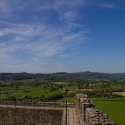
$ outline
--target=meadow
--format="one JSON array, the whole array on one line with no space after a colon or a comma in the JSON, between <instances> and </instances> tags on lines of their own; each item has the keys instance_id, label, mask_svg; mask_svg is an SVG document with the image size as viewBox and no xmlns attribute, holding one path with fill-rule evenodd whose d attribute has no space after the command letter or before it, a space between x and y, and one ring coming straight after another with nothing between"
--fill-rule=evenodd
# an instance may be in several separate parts
<instances>
[{"instance_id":1,"label":"meadow","mask_svg":"<svg viewBox=\"0 0 125 125\"><path fill-rule=\"evenodd\" d=\"M62 96L64 93L64 91L54 90L56 91L50 91L50 88L43 85L39 86L18 86L18 88L14 87L0 87L0 94L1 92L0 96L1 100L2 98L7 99L5 98L10 99L10 98L13 99L11 98L15 99L13 98L20 99L26 97L27 97L27 100L33 101L33 98L37 99L35 100L39 102L40 101L45 101L49 98L50 100L52 96L53 98L53 96L61 94ZM45 98L46 96L46 100Z\"/></svg>"},{"instance_id":2,"label":"meadow","mask_svg":"<svg viewBox=\"0 0 125 125\"><path fill-rule=\"evenodd\" d=\"M125 92L114 92L112 93L119 94L120 95L125 96Z\"/></svg>"},{"instance_id":3,"label":"meadow","mask_svg":"<svg viewBox=\"0 0 125 125\"><path fill-rule=\"evenodd\" d=\"M93 103L97 106L95 107L103 112L103 113L108 114L108 116L115 124L116 125L125 125L125 110L124 105L125 107L125 102L113 101L94 101L93 99Z\"/></svg>"},{"instance_id":4,"label":"meadow","mask_svg":"<svg viewBox=\"0 0 125 125\"><path fill-rule=\"evenodd\" d=\"M102 86L103 85L104 87L108 84L93 84L93 85L91 84L85 87L85 85L84 85L78 86L81 84L70 84L67 82L52 82L52 84L47 81L41 78L39 79L29 79L13 81L9 80L0 81L3 84L11 85L14 81L14 85L12 87L10 86L0 87L0 98L4 98L5 99L11 97L15 97L16 99L21 98L22 98L25 96L31 97L28 99L33 101L34 97L36 100L37 101L47 101L47 100L44 100L47 96L49 101L51 101L64 102L65 104L66 100L70 103L74 103L75 102L75 98L74 95L75 93L80 92L81 93L86 91L87 93L91 92L92 88L99 90ZM103 113L108 114L109 118L116 124L114 125L125 125L125 107L124 109L125 103L125 97L118 97L106 96L108 97L100 98L88 98L93 101L93 102L96 106L96 108L101 110ZM121 84L117 84L119 85L114 85L110 87L116 89L119 89L121 88ZM54 99L49 97L51 97L59 94L62 95L61 97L56 99L57 100L52 100ZM125 92L111 92L114 94L119 94L123 96L125 96ZM106 92L107 96L110 92ZM84 86L84 88L78 88L82 86L82 87ZM41 99L42 96L43 99ZM17 85L19 86L16 86ZM35 98L36 97L38 98Z\"/></svg>"}]
</instances>

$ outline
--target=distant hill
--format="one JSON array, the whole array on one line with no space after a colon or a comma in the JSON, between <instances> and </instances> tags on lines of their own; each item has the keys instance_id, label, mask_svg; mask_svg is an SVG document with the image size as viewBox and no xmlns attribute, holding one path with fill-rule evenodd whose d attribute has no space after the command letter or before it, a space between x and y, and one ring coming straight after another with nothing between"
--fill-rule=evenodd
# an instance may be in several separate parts
<instances>
[{"instance_id":1,"label":"distant hill","mask_svg":"<svg viewBox=\"0 0 125 125\"><path fill-rule=\"evenodd\" d=\"M38 78L42 78L48 80L61 80L72 79L70 80L77 79L105 79L112 80L125 79L125 73L115 73L109 74L111 73L107 73L91 72L87 71L85 72L80 72L70 73L64 72L50 73L46 74L40 73L24 73L26 72L20 73L0 73L0 80L10 79L13 80L31 79Z\"/></svg>"}]
</instances>

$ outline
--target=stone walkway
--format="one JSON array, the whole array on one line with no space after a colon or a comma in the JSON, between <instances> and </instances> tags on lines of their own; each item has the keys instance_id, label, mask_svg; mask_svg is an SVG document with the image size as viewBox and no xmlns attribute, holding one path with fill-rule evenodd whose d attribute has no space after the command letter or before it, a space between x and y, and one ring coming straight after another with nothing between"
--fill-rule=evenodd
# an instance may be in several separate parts
<instances>
[{"instance_id":1,"label":"stone walkway","mask_svg":"<svg viewBox=\"0 0 125 125\"><path fill-rule=\"evenodd\" d=\"M78 118L76 113L75 108L68 108L68 125L78 125Z\"/></svg>"}]
</instances>

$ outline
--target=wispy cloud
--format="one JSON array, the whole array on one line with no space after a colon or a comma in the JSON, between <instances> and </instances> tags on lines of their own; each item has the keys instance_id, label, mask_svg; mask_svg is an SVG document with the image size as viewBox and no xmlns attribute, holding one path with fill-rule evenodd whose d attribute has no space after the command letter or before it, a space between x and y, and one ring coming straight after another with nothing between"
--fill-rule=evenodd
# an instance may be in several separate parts
<instances>
[{"instance_id":1,"label":"wispy cloud","mask_svg":"<svg viewBox=\"0 0 125 125\"><path fill-rule=\"evenodd\" d=\"M64 1L60 0L38 0L34 1L34 0L27 1L23 0L19 1L15 0L1 0L0 3L0 11L6 14L12 12L17 11L15 10L20 11L26 11L24 10L31 11L47 10L55 9L53 10L58 10L59 8L59 11L61 7L76 8L82 7L83 6L87 4L89 0L63 0ZM26 9L28 8L29 10Z\"/></svg>"},{"instance_id":2,"label":"wispy cloud","mask_svg":"<svg viewBox=\"0 0 125 125\"><path fill-rule=\"evenodd\" d=\"M116 9L120 8L120 7L113 3L111 4L107 3L105 4L101 4L100 7L112 9Z\"/></svg>"},{"instance_id":3,"label":"wispy cloud","mask_svg":"<svg viewBox=\"0 0 125 125\"><path fill-rule=\"evenodd\" d=\"M9 16L9 14L10 14L12 10L9 4L6 0L0 0L0 14L2 17L5 16ZM4 14L4 15L3 16L3 14Z\"/></svg>"},{"instance_id":4,"label":"wispy cloud","mask_svg":"<svg viewBox=\"0 0 125 125\"><path fill-rule=\"evenodd\" d=\"M62 0L64 1L60 0L48 0L50 1L43 0L41 5L40 5L38 9L42 9L46 10L51 9L58 10L59 9L60 11L60 8L64 9L62 7L77 8L81 7L85 5L87 5L85 4L89 1L87 0L77 0L79 1L73 0ZM36 3L37 6L39 3Z\"/></svg>"},{"instance_id":5,"label":"wispy cloud","mask_svg":"<svg viewBox=\"0 0 125 125\"><path fill-rule=\"evenodd\" d=\"M4 65L6 64L8 68L12 69L13 67L17 68L24 67L30 67L32 64L35 65L39 63L47 63L49 58L50 59L56 56L57 57L66 57L73 54L73 49L76 51L77 46L81 46L80 45L85 43L88 39L86 35L89 31L90 30L83 25L77 23L77 19L81 19L81 15L77 9L84 6L86 4L87 0L77 0L79 1L71 0L38 0L34 1L34 0L27 1L21 0L23 1L11 0L1 0L0 3L0 16L1 14L0 23L1 27L0 28L0 61L1 59L0 64ZM57 24L52 22L53 17L51 16L52 12L58 16L57 19ZM9 65L8 63L10 59L11 60ZM71 54L70 50L72 50Z\"/></svg>"},{"instance_id":6,"label":"wispy cloud","mask_svg":"<svg viewBox=\"0 0 125 125\"><path fill-rule=\"evenodd\" d=\"M14 71L30 71L34 70L34 72L39 72L42 68L45 72L51 70L55 71L58 70L54 67L60 67L61 71L66 70L70 64L65 68L62 64L64 64L63 61L72 63L70 60L71 57L74 61L80 56L81 52L86 56L87 48L85 52L83 51L86 46L93 45L91 44L85 44L90 40L89 36L95 37L98 29L98 35L101 40L100 32L105 33L106 27L101 32L102 26L101 21L99 22L100 17L102 11L96 11L103 8L104 8L111 12L110 10L114 10L118 9L121 2L117 7L116 1L100 0L0 0L0 71L2 69L6 71L12 71L14 68ZM91 28L94 33L89 35ZM105 27L104 23L106 24L108 22L103 22L103 27ZM78 54L78 57L74 56ZM95 17L95 12L97 12ZM98 26L97 21L99 24Z\"/></svg>"},{"instance_id":7,"label":"wispy cloud","mask_svg":"<svg viewBox=\"0 0 125 125\"><path fill-rule=\"evenodd\" d=\"M61 12L60 15L60 20L68 22L74 22L74 21L79 19L80 17L81 19L81 16L78 11L74 10L72 10L65 12Z\"/></svg>"},{"instance_id":8,"label":"wispy cloud","mask_svg":"<svg viewBox=\"0 0 125 125\"><path fill-rule=\"evenodd\" d=\"M33 26L26 25L24 26L15 24L15 27L14 24L9 23L10 28L3 28L0 32L0 36L4 36L9 37L7 36L12 34L15 35L4 44L3 43L1 44L2 48L0 49L1 53L6 53L15 52L19 49L26 53L30 53L36 55L34 56L47 57L57 55L64 52L67 48L68 50L69 45L71 46L78 45L78 43L76 43L76 39L78 41L82 41L79 39L86 37L84 36L87 30L85 29L87 28L82 28L83 31L82 32L78 31L77 33L73 33L70 28L66 28L68 27L66 26L61 29L58 26L55 30L55 27L41 24ZM20 42L17 41L22 41ZM84 42L83 40L82 42Z\"/></svg>"}]
</instances>

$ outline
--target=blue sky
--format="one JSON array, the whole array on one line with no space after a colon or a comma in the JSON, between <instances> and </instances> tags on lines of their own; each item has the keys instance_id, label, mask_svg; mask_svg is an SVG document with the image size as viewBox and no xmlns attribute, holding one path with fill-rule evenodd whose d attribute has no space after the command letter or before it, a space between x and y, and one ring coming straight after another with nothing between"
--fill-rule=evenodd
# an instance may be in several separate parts
<instances>
[{"instance_id":1,"label":"blue sky","mask_svg":"<svg viewBox=\"0 0 125 125\"><path fill-rule=\"evenodd\" d=\"M63 72L79 72L84 71L101 72L112 73L125 72L125 0L0 0L0 72L21 72L40 73Z\"/></svg>"}]
</instances>

